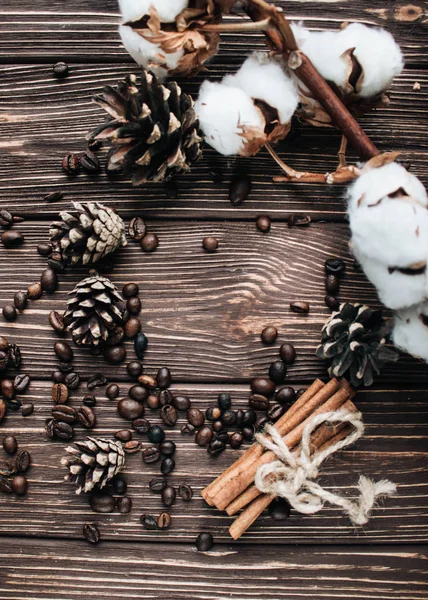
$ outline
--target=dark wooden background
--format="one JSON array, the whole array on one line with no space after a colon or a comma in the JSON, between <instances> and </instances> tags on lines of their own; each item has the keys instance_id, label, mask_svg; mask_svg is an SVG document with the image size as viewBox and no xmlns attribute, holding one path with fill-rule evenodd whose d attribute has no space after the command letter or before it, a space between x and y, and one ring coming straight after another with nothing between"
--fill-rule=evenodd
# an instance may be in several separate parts
<instances>
[{"instance_id":1,"label":"dark wooden background","mask_svg":"<svg viewBox=\"0 0 428 600\"><path fill-rule=\"evenodd\" d=\"M345 257L349 268L341 289L341 299L378 304L375 293L362 274L354 272L350 255L342 187L272 184L271 177L279 171L266 153L250 160L227 160L209 151L190 176L181 179L179 199L168 199L161 185L134 189L125 181L81 175L70 181L59 168L66 151L83 151L85 133L102 119L101 111L89 101L94 91L137 69L119 43L117 0L45 0L16 2L0 0L0 206L27 217L20 227L27 241L19 250L0 249L0 306L38 277L44 264L35 246L47 238L50 220L73 200L98 200L115 206L126 219L141 214L161 241L156 254L145 254L133 243L120 252L110 276L117 285L136 280L142 290L144 330L151 341L144 365L149 373L166 364L172 369L175 390L189 394L195 405L205 409L220 391L231 391L235 408L246 405L250 377L265 373L278 349L262 345L258 336L265 325L274 324L280 330L280 341L293 341L299 354L288 381L302 387L326 372L314 353L327 312L323 304L323 262L329 256ZM178 500L172 511L173 527L167 532L146 532L138 522L141 512L160 513L160 499L148 491L147 483L157 470L144 465L138 454L127 459L126 475L134 505L131 515L98 515L91 513L86 497L77 497L62 480L64 473L60 465L64 444L47 441L43 424L51 409L49 374L56 363L52 348L55 337L46 321L50 309L64 309L67 293L85 273L76 271L61 277L59 292L34 303L14 324L1 323L1 332L21 345L24 356L23 369L34 377L26 397L35 404L35 413L27 419L12 413L1 426L0 435L14 434L33 455L29 492L25 499L0 496L0 599L167 598L372 599L428 599L427 537L428 367L407 357L386 371L372 389L359 393L355 402L364 413L367 426L365 439L327 464L322 482L349 494L360 473L393 479L399 486L397 497L380 504L368 526L356 530L338 510L328 508L314 517L293 516L283 525L262 516L240 543L232 544L226 531L231 519L205 506L197 494L189 505ZM317 28L337 28L345 19L388 28L403 47L407 68L393 85L391 106L366 116L361 122L379 148L400 150L414 173L427 184L427 4L378 0L351 2L279 1L291 18ZM295 167L328 172L335 166L339 135L325 130L303 128L281 147L281 154ZM229 450L215 460L175 428L168 436L178 443L177 468L170 480L176 485L187 481L198 491L238 456ZM251 49L264 48L261 36L226 35L220 52L208 70L213 80L235 69ZM76 367L84 379L99 370L126 389L129 385L123 367L113 368L81 351L76 352ZM250 198L241 207L231 207L226 196L230 179L240 168L251 174L254 184ZM125 424L100 391L97 405L98 435L110 435ZM95 548L82 541L82 524L97 521L104 541ZM209 554L196 553L193 542L201 530L212 532L217 543ZM286 218L292 212L310 214L314 222L308 229L287 229ZM53 78L51 65L59 59L70 62L70 77L60 81ZM288 303L303 298L312 304L307 318L289 313ZM220 250L212 256L201 251L201 238L213 234L220 240ZM254 228L257 215L268 214L273 220L272 232L263 235ZM63 201L46 205L43 195L56 189L65 192ZM213 167L225 171L225 183L215 185L208 174ZM194 93L205 75L183 85ZM72 396L76 406L84 391L83 387Z\"/></svg>"}]
</instances>

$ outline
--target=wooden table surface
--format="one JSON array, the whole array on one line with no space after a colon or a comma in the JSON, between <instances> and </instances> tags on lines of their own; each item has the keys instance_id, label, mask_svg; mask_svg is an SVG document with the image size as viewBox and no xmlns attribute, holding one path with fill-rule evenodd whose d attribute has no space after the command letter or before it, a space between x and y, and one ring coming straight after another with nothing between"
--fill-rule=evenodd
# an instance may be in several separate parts
<instances>
[{"instance_id":1,"label":"wooden table surface","mask_svg":"<svg viewBox=\"0 0 428 600\"><path fill-rule=\"evenodd\" d=\"M35 245L47 239L50 220L74 200L97 200L116 207L125 219L141 214L161 241L157 252L147 255L132 243L118 254L110 278L119 286L131 280L141 285L143 327L151 343L144 362L148 374L167 364L173 372L173 389L190 395L194 405L205 409L222 390L232 393L235 408L247 405L250 378L265 374L278 349L259 342L262 328L271 323L280 330L279 340L294 342L299 356L288 377L290 384L303 388L317 376L326 377L323 365L313 354L328 312L323 304L324 260L332 255L345 258L348 270L341 288L341 299L379 305L374 290L362 274L354 271L348 251L348 236L342 187L272 184L271 177L280 172L266 152L253 159L227 160L207 150L201 163L179 182L179 199L168 199L161 185L134 189L123 179L108 180L106 176L66 178L59 165L65 152L85 149L84 135L104 117L90 100L93 93L136 69L119 41L117 0L46 0L0 1L0 207L25 216L23 247L9 251L0 246L0 306L11 300L14 292L37 280L44 265ZM131 515L101 515L90 512L87 497L78 497L64 481L60 460L66 444L48 441L43 425L51 410L50 375L56 362L53 351L55 337L46 320L50 309L64 310L67 294L85 273L78 270L61 275L59 291L34 303L13 323L1 322L1 333L19 344L23 351L23 370L34 378L26 397L36 406L32 417L10 414L2 424L0 435L15 434L22 448L30 449L33 459L26 498L0 496L0 599L79 600L84 598L301 599L428 599L428 474L428 366L407 357L385 371L372 388L359 393L354 401L365 415L366 433L356 446L332 459L323 470L322 483L350 495L360 473L397 482L398 495L381 503L367 527L356 529L340 511L329 507L314 517L294 514L283 524L262 516L238 544L228 537L229 517L205 506L197 493L189 504L178 500L172 510L173 526L168 532L144 531L138 520L143 512L159 514L160 498L148 491L148 482L159 469L144 465L139 455L129 456L125 473L134 505ZM336 28L347 19L385 27L393 33L405 52L406 68L393 85L391 106L363 117L362 126L382 150L399 150L414 172L427 185L428 34L427 4L374 0L332 2L296 0L280 3L292 19L316 28ZM171 478L172 484L190 483L197 492L240 454L230 449L214 460L176 427L167 436L178 444L177 467ZM334 168L339 135L307 126L282 146L281 153L294 167L325 172ZM220 52L208 70L213 80L234 71L251 49L264 48L261 36L226 35ZM84 380L99 370L126 390L130 383L123 366L114 368L78 349L74 365ZM97 395L98 435L108 436L126 425L101 389ZM226 197L230 178L241 168L253 178L253 192L241 207L232 207ZM103 541L95 547L82 540L82 525L94 521L99 525ZM198 553L193 545L199 531L212 531L216 542L210 553ZM286 218L291 213L311 214L313 222L309 228L287 228ZM290 300L309 300L312 310L307 317L289 313ZM70 76L60 81L53 77L51 67L58 59L70 62ZM219 251L211 256L200 249L203 236L214 235L221 241ZM270 234L257 232L255 218L264 213L274 219ZM62 200L48 205L42 197L57 189L65 192ZM213 168L224 170L224 183L213 183L208 172ZM205 74L183 84L186 90L195 93ZM72 395L75 406L84 393L83 387Z\"/></svg>"}]
</instances>

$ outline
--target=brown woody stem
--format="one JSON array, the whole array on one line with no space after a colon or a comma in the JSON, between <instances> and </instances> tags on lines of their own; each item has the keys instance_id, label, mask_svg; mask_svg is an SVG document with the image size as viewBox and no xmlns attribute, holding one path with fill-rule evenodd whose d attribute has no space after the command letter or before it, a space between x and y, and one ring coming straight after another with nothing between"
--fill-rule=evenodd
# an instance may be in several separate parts
<instances>
[{"instance_id":1,"label":"brown woody stem","mask_svg":"<svg viewBox=\"0 0 428 600\"><path fill-rule=\"evenodd\" d=\"M259 21L249 22L232 23L228 23L206 24L200 29L204 31L224 33L262 31L266 31L272 26L270 17Z\"/></svg>"}]
</instances>

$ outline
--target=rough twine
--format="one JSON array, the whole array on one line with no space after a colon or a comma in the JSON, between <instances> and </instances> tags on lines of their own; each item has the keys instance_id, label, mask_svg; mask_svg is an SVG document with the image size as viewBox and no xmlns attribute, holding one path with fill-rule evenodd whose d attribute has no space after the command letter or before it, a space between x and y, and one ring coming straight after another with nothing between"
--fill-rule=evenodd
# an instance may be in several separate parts
<instances>
[{"instance_id":1,"label":"rough twine","mask_svg":"<svg viewBox=\"0 0 428 600\"><path fill-rule=\"evenodd\" d=\"M359 496L355 501L328 491L313 481L318 475L318 468L330 455L358 440L364 434L364 426L361 413L354 413L344 410L340 410L321 414L310 420L304 429L299 453L294 457L273 424L265 427L265 434L257 434L256 439L261 445L275 453L279 460L260 466L255 476L255 485L261 492L285 498L296 511L305 514L314 514L322 509L326 501L341 508L347 513L354 524L362 525L368 522L371 511L377 499L383 496L390 496L396 492L396 485L388 480L374 481L361 475L358 484ZM340 424L349 422L355 429L350 435L321 452L315 452L311 457L310 440L312 432L322 423Z\"/></svg>"}]
</instances>

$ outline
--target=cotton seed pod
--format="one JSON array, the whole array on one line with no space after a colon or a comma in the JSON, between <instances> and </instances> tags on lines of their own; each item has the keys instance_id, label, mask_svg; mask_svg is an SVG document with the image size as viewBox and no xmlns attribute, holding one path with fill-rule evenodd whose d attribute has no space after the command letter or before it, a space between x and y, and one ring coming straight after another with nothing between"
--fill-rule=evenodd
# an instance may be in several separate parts
<instances>
[{"instance_id":1,"label":"cotton seed pod","mask_svg":"<svg viewBox=\"0 0 428 600\"><path fill-rule=\"evenodd\" d=\"M348 188L348 212L352 236L351 247L354 254L369 279L376 287L381 301L390 308L397 309L420 303L428 295L427 278L428 238L428 200L425 188L418 179L396 163L385 164L377 168L372 168L369 162L358 179Z\"/></svg>"},{"instance_id":2,"label":"cotton seed pod","mask_svg":"<svg viewBox=\"0 0 428 600\"><path fill-rule=\"evenodd\" d=\"M421 358L428 363L428 303L426 302L413 307L401 310L396 313L394 317L394 327L392 335L393 341L397 348L417 358Z\"/></svg>"}]
</instances>

